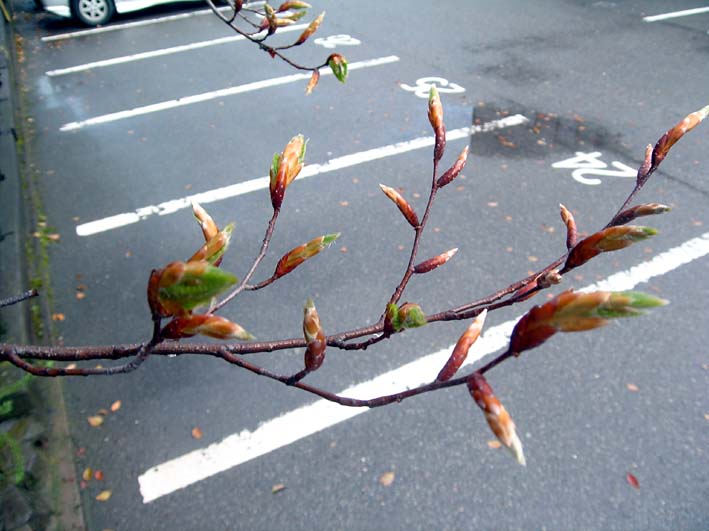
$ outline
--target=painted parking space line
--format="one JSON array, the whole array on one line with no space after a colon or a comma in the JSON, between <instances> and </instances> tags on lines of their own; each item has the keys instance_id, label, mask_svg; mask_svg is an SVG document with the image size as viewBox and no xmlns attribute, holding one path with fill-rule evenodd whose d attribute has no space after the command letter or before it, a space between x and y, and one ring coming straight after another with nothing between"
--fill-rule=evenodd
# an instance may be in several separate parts
<instances>
[{"instance_id":1,"label":"painted parking space line","mask_svg":"<svg viewBox=\"0 0 709 531\"><path fill-rule=\"evenodd\" d=\"M122 64L195 50L213 46L236 42L245 41L246 37L239 35L232 36L198 42L134 54L96 61L70 67L52 70L45 72L48 77L54 77ZM303 30L309 26L306 24L301 24L280 28L278 34ZM253 36L258 37L265 35L266 31Z\"/></svg>"},{"instance_id":2,"label":"painted parking space line","mask_svg":"<svg viewBox=\"0 0 709 531\"><path fill-rule=\"evenodd\" d=\"M68 39L99 35L105 33L127 29L175 21L212 14L211 9L202 9L196 11L142 20L131 22L116 24L54 35L45 36L41 38L41 42L53 42ZM264 4L266 2L255 2L251 5L256 7ZM223 11L230 9L228 6L218 7L218 10Z\"/></svg>"},{"instance_id":3,"label":"painted parking space line","mask_svg":"<svg viewBox=\"0 0 709 531\"><path fill-rule=\"evenodd\" d=\"M271 87L292 83L298 81L310 79L312 73L298 73L285 76L263 80L204 93L161 102L154 104L97 116L86 120L67 123L60 127L60 131L75 131L85 127L108 123L130 118L185 106ZM374 59L350 63L348 70L353 71L393 63L399 61L398 56L387 56ZM332 71L328 69L321 70L321 76L332 75Z\"/></svg>"},{"instance_id":4,"label":"painted parking space line","mask_svg":"<svg viewBox=\"0 0 709 531\"><path fill-rule=\"evenodd\" d=\"M650 16L643 17L644 22L653 22L675 18L695 15L705 13L709 13L709 6L704 7L696 8L661 14Z\"/></svg>"},{"instance_id":5,"label":"painted parking space line","mask_svg":"<svg viewBox=\"0 0 709 531\"><path fill-rule=\"evenodd\" d=\"M206 204L269 188L269 177L265 176L235 184L136 209L135 211L118 214L78 225L76 229L77 236L89 236L112 230L144 220L155 215L167 215L192 206L192 202ZM428 136L388 145L339 157L320 164L308 164L301 171L296 181L345 168L427 147L434 146L434 136ZM482 124L448 131L446 137L449 142L476 134L524 124L529 121L524 115L514 115Z\"/></svg>"},{"instance_id":6,"label":"painted parking space line","mask_svg":"<svg viewBox=\"0 0 709 531\"><path fill-rule=\"evenodd\" d=\"M262 423L253 431L246 430L233 434L214 444L188 453L151 468L139 476L138 481L143 502L148 503L210 477L257 458L368 411L368 408L355 408L343 406L322 399ZM582 291L609 290L616 291L629 290L656 277L666 274L682 266L709 255L709 232L675 247L629 269L612 275L602 281L585 287ZM366 382L351 387L339 393L344 396L359 398L371 398L422 385L430 380L425 376L436 375L455 345L453 345L395 369ZM518 317L487 329L471 350L464 365L469 365L506 347Z\"/></svg>"}]
</instances>

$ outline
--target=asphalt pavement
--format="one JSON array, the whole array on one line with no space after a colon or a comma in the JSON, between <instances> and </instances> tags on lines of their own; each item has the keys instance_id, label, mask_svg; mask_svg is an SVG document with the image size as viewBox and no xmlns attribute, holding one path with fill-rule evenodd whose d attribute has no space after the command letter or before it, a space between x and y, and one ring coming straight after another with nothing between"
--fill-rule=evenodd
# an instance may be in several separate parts
<instances>
[{"instance_id":1,"label":"asphalt pavement","mask_svg":"<svg viewBox=\"0 0 709 531\"><path fill-rule=\"evenodd\" d=\"M495 291L558 257L565 249L559 202L573 210L581 232L600 230L630 190L645 148L686 114L709 104L709 12L656 20L644 17L704 6L701 2L462 1L396 2L319 2L313 10L328 10L319 41L296 51L295 59L314 64L334 51L348 56L352 70L345 86L325 75L311 97L303 95L307 80L292 80L293 70L240 40L211 42L234 35L196 3L166 7L116 18L106 30L86 33L74 23L36 12L31 1L16 1L16 26L22 48L20 73L33 168L37 172L48 223L60 239L51 249L54 325L59 343L77 345L139 342L150 336L150 319L144 296L149 270L191 255L202 239L187 205L196 196L219 223L237 222L225 268L242 277L258 250L272 206L260 179L267 175L272 155L298 132L308 136L307 173L289 188L269 255L255 279L266 278L282 253L320 234L343 233L331 248L266 290L241 295L226 314L262 340L300 336L303 301L312 296L328 334L375 322L406 265L413 232L377 186L397 186L419 211L424 207L431 171L430 129L426 114L427 85L440 87L448 132L457 131L444 159L449 165L467 143L472 150L464 176L439 194L422 245L422 258L459 247L449 264L413 281L404 298L434 313ZM455 387L372 411L330 407L311 396L211 359L194 356L153 359L130 375L65 380L64 388L79 477L88 466L103 473L80 485L89 530L237 529L252 530L508 529L699 530L709 528L709 360L707 320L709 313L709 130L705 124L677 144L638 200L672 205L673 212L647 220L661 234L632 248L599 257L566 278L556 291L593 285L641 289L672 301L644 317L583 334L564 334L489 373L490 383L517 423L527 458L526 468L489 444L493 436L466 391ZM407 332L364 352L329 352L325 365L308 380L330 390L370 396L432 380L466 323L445 323ZM490 314L477 358L503 349L505 333L532 302ZM256 355L251 359L283 374L300 369L302 351ZM95 428L86 419L118 401L121 406Z\"/></svg>"}]
</instances>

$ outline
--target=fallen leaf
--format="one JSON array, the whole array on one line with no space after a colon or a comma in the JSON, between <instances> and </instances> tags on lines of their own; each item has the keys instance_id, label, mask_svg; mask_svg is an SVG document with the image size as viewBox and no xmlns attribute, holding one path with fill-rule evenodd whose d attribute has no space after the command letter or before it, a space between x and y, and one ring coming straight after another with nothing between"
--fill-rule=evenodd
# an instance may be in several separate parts
<instances>
[{"instance_id":1,"label":"fallen leaf","mask_svg":"<svg viewBox=\"0 0 709 531\"><path fill-rule=\"evenodd\" d=\"M499 204L498 202L492 201L487 203L487 206L491 208L496 208Z\"/></svg>"},{"instance_id":2,"label":"fallen leaf","mask_svg":"<svg viewBox=\"0 0 709 531\"><path fill-rule=\"evenodd\" d=\"M82 479L87 482L91 480L93 475L93 471L91 467L86 467L83 472L82 475Z\"/></svg>"},{"instance_id":3,"label":"fallen leaf","mask_svg":"<svg viewBox=\"0 0 709 531\"><path fill-rule=\"evenodd\" d=\"M285 485L280 483L272 486L271 492L272 494L276 494L286 489Z\"/></svg>"},{"instance_id":4,"label":"fallen leaf","mask_svg":"<svg viewBox=\"0 0 709 531\"><path fill-rule=\"evenodd\" d=\"M78 366L74 363L72 363L68 365L64 368L69 369L74 369Z\"/></svg>"},{"instance_id":5,"label":"fallen leaf","mask_svg":"<svg viewBox=\"0 0 709 531\"><path fill-rule=\"evenodd\" d=\"M345 200L339 202L340 206L341 206L345 207L349 205L349 202Z\"/></svg>"},{"instance_id":6,"label":"fallen leaf","mask_svg":"<svg viewBox=\"0 0 709 531\"><path fill-rule=\"evenodd\" d=\"M504 219L509 222L513 220L512 216L507 215Z\"/></svg>"},{"instance_id":7,"label":"fallen leaf","mask_svg":"<svg viewBox=\"0 0 709 531\"><path fill-rule=\"evenodd\" d=\"M104 417L100 415L94 415L96 416L91 416L87 418L87 420L90 426L95 427L101 426L104 420Z\"/></svg>"},{"instance_id":8,"label":"fallen leaf","mask_svg":"<svg viewBox=\"0 0 709 531\"><path fill-rule=\"evenodd\" d=\"M528 256L528 261L532 262L536 262L540 259L539 258L533 255L529 255L531 256Z\"/></svg>"},{"instance_id":9,"label":"fallen leaf","mask_svg":"<svg viewBox=\"0 0 709 531\"><path fill-rule=\"evenodd\" d=\"M627 389L632 392L636 392L640 390L639 389L638 386L632 383L630 383L626 385Z\"/></svg>"},{"instance_id":10,"label":"fallen leaf","mask_svg":"<svg viewBox=\"0 0 709 531\"><path fill-rule=\"evenodd\" d=\"M104 477L104 473L100 470L96 470L94 473L94 479L96 479L98 481L103 481Z\"/></svg>"},{"instance_id":11,"label":"fallen leaf","mask_svg":"<svg viewBox=\"0 0 709 531\"><path fill-rule=\"evenodd\" d=\"M705 413L704 416L705 420L708 420L709 422L709 413Z\"/></svg>"},{"instance_id":12,"label":"fallen leaf","mask_svg":"<svg viewBox=\"0 0 709 531\"><path fill-rule=\"evenodd\" d=\"M393 482L395 478L395 473L392 471L388 471L390 472L386 472L379 477L379 483L384 487L389 487Z\"/></svg>"},{"instance_id":13,"label":"fallen leaf","mask_svg":"<svg viewBox=\"0 0 709 531\"><path fill-rule=\"evenodd\" d=\"M85 294L83 291L77 291L75 296L77 300L81 300L85 298L86 295Z\"/></svg>"},{"instance_id":14,"label":"fallen leaf","mask_svg":"<svg viewBox=\"0 0 709 531\"><path fill-rule=\"evenodd\" d=\"M87 488L88 486L88 482L81 480L79 484L80 489L83 490Z\"/></svg>"},{"instance_id":15,"label":"fallen leaf","mask_svg":"<svg viewBox=\"0 0 709 531\"><path fill-rule=\"evenodd\" d=\"M497 449L501 448L502 445L501 445L500 441L496 440L488 440L487 443L488 447L492 449Z\"/></svg>"},{"instance_id":16,"label":"fallen leaf","mask_svg":"<svg viewBox=\"0 0 709 531\"><path fill-rule=\"evenodd\" d=\"M122 404L120 400L116 400L111 404L110 409L112 412L116 412L117 411L121 408Z\"/></svg>"},{"instance_id":17,"label":"fallen leaf","mask_svg":"<svg viewBox=\"0 0 709 531\"><path fill-rule=\"evenodd\" d=\"M109 490L103 490L94 498L98 501L104 502L110 499L112 492Z\"/></svg>"},{"instance_id":18,"label":"fallen leaf","mask_svg":"<svg viewBox=\"0 0 709 531\"><path fill-rule=\"evenodd\" d=\"M631 473L627 473L626 478L627 482L634 488L639 489L640 485L638 480L635 475Z\"/></svg>"},{"instance_id":19,"label":"fallen leaf","mask_svg":"<svg viewBox=\"0 0 709 531\"><path fill-rule=\"evenodd\" d=\"M108 409L102 408L100 409L99 409L97 413L100 415L105 416L107 416L109 413Z\"/></svg>"},{"instance_id":20,"label":"fallen leaf","mask_svg":"<svg viewBox=\"0 0 709 531\"><path fill-rule=\"evenodd\" d=\"M194 427L191 432L193 438L197 440L201 439L203 437L203 433L201 429L198 427Z\"/></svg>"},{"instance_id":21,"label":"fallen leaf","mask_svg":"<svg viewBox=\"0 0 709 531\"><path fill-rule=\"evenodd\" d=\"M56 233L51 233L53 234L49 234L46 236L49 240L54 241L59 241L60 239L60 235Z\"/></svg>"},{"instance_id":22,"label":"fallen leaf","mask_svg":"<svg viewBox=\"0 0 709 531\"><path fill-rule=\"evenodd\" d=\"M51 315L53 321L64 321L65 319L65 315L62 313L55 313Z\"/></svg>"}]
</instances>

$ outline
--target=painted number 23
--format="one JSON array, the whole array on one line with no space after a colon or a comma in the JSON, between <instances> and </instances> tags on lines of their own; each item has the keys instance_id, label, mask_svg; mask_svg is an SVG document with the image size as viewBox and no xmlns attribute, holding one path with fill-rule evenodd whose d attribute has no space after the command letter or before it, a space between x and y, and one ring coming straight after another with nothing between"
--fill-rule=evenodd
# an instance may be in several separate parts
<instances>
[{"instance_id":1,"label":"painted number 23","mask_svg":"<svg viewBox=\"0 0 709 531\"><path fill-rule=\"evenodd\" d=\"M589 178L588 175L627 178L635 178L637 174L636 170L620 162L616 161L611 162L611 166L616 169L607 169L608 165L600 160L602 153L598 152L584 153L586 152L576 152L574 157L552 164L552 168L559 169L573 169L572 178L581 184L590 185L599 185L602 181L597 178Z\"/></svg>"}]
</instances>

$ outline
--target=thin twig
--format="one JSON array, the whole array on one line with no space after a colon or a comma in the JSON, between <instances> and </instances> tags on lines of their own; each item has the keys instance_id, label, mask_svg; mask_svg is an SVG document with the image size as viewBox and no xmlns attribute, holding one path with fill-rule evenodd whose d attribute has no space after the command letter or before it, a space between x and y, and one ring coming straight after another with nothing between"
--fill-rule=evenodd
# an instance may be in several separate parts
<instances>
[{"instance_id":1,"label":"thin twig","mask_svg":"<svg viewBox=\"0 0 709 531\"><path fill-rule=\"evenodd\" d=\"M0 299L0 308L2 308L16 304L37 296L40 295L36 289L32 289L19 295L18 295L4 299Z\"/></svg>"}]
</instances>

